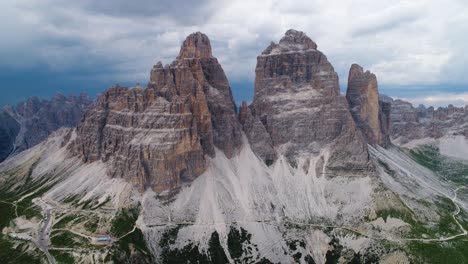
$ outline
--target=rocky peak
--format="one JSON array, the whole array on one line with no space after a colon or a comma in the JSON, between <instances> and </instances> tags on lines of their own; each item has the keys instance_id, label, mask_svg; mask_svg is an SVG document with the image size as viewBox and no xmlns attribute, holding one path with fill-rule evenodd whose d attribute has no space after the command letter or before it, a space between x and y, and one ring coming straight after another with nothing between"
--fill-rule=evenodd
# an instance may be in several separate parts
<instances>
[{"instance_id":1,"label":"rocky peak","mask_svg":"<svg viewBox=\"0 0 468 264\"><path fill-rule=\"evenodd\" d=\"M363 67L358 64L354 63L351 66L349 71L348 82L359 79L360 81L361 79L370 80L367 82L377 82L377 79L375 75L368 70L364 72L364 71ZM374 85L374 83L371 84ZM375 86L377 86L376 83Z\"/></svg>"},{"instance_id":2,"label":"rocky peak","mask_svg":"<svg viewBox=\"0 0 468 264\"><path fill-rule=\"evenodd\" d=\"M212 58L212 51L210 41L208 37L204 34L200 32L196 32L188 36L182 45L177 59L205 58Z\"/></svg>"},{"instance_id":3,"label":"rocky peak","mask_svg":"<svg viewBox=\"0 0 468 264\"><path fill-rule=\"evenodd\" d=\"M285 34L285 35L279 42L280 45L288 46L297 45L303 50L313 49L317 49L317 44L308 37L304 32L295 30L293 29L289 29Z\"/></svg>"},{"instance_id":4,"label":"rocky peak","mask_svg":"<svg viewBox=\"0 0 468 264\"><path fill-rule=\"evenodd\" d=\"M216 147L229 157L235 155L241 144L241 127L237 119L237 114L230 87L224 72L216 58L212 57L210 43L206 35L198 32L187 37L182 46L180 54L174 62L164 67L160 61L152 67L149 86L145 89L138 85L132 88L123 87L116 85L105 92L85 116L84 120L78 127L76 140L71 147L74 154L81 157L86 163L101 160L108 164L108 171L111 176L127 178L141 189L150 188L158 192L173 190L183 183L194 179L205 171L207 165L206 156L214 156Z\"/></svg>"},{"instance_id":5,"label":"rocky peak","mask_svg":"<svg viewBox=\"0 0 468 264\"><path fill-rule=\"evenodd\" d=\"M281 39L278 44L272 42L265 50L261 55L266 55L280 53L285 52L298 51L317 50L317 44L313 41L303 32L292 29L289 29Z\"/></svg>"},{"instance_id":6,"label":"rocky peak","mask_svg":"<svg viewBox=\"0 0 468 264\"><path fill-rule=\"evenodd\" d=\"M368 156L367 149L356 127L348 108L346 100L339 92L338 76L324 54L316 49L317 45L303 33L295 30L289 30L281 40L279 44L271 44L257 59L254 99L250 107L242 106L241 111L241 122L251 145L255 144L261 140L266 139L270 140L273 147L278 153L292 159L303 155L308 156L317 155L328 146L331 150L330 158L326 166L331 169L340 170L344 164L352 171L357 171L367 168ZM253 151L260 157L265 158L270 151L259 146ZM256 125L246 126L245 117L251 115L251 123ZM267 133L259 132L263 130Z\"/></svg>"},{"instance_id":7,"label":"rocky peak","mask_svg":"<svg viewBox=\"0 0 468 264\"><path fill-rule=\"evenodd\" d=\"M153 69L162 69L163 67L162 63L163 62L159 61L153 66Z\"/></svg>"},{"instance_id":8,"label":"rocky peak","mask_svg":"<svg viewBox=\"0 0 468 264\"><path fill-rule=\"evenodd\" d=\"M369 144L373 145L377 144L385 147L390 143L389 134L388 136L389 126L390 104L383 101L379 102L379 96L377 79L375 75L369 71L364 71L360 65L353 63L349 70L348 85L346 96L351 112L356 123L363 133Z\"/></svg>"},{"instance_id":9,"label":"rocky peak","mask_svg":"<svg viewBox=\"0 0 468 264\"><path fill-rule=\"evenodd\" d=\"M154 66L151 72L151 86L155 89L157 94L164 97L170 101L173 96L192 95L196 95L199 97L203 97L207 104L211 115L209 122L214 130L211 137L208 132L202 133L208 138L202 142L213 142L204 144L205 149L209 149L212 156L214 153L213 144L220 149L229 157L233 156L241 144L241 128L237 118L237 109L232 94L230 86L224 71L216 58L212 57L210 42L207 36L198 32L187 37L181 48L181 53L173 63L163 68L161 63ZM201 129L208 129L208 125L202 125ZM204 122L208 122L205 117Z\"/></svg>"}]
</instances>

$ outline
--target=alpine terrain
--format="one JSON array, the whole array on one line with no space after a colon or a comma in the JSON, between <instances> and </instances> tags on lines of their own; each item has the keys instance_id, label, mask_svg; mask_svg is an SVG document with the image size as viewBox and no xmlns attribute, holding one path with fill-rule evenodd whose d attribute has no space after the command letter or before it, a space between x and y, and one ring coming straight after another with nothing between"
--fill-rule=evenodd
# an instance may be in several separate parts
<instances>
[{"instance_id":1,"label":"alpine terrain","mask_svg":"<svg viewBox=\"0 0 468 264\"><path fill-rule=\"evenodd\" d=\"M346 95L340 92L338 74L315 42L302 32L290 29L277 43L271 42L257 58L253 101L236 107L228 79L221 65L213 54L209 38L199 31L188 36L174 61L164 66L160 61L152 67L148 85L131 87L112 86L92 103L85 97L56 97L50 102L39 102L35 98L15 108L8 108L1 112L1 158L9 157L0 164L0 263L378 263L468 263L468 108L438 108L417 106L379 94L377 76L357 64L350 65Z\"/></svg>"}]
</instances>

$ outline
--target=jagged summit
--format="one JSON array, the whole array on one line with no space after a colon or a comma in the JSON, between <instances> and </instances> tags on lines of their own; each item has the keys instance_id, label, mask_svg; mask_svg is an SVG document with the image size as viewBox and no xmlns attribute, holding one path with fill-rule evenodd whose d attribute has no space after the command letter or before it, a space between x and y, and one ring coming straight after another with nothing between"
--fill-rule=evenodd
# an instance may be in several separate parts
<instances>
[{"instance_id":1,"label":"jagged summit","mask_svg":"<svg viewBox=\"0 0 468 264\"><path fill-rule=\"evenodd\" d=\"M208 37L204 34L200 32L196 32L189 35L183 43L180 50L179 54L176 59L199 58L212 58L212 51L210 41Z\"/></svg>"},{"instance_id":2,"label":"jagged summit","mask_svg":"<svg viewBox=\"0 0 468 264\"><path fill-rule=\"evenodd\" d=\"M209 39L205 34L198 32L188 36L182 45L180 54L174 62L164 67L160 61L152 67L149 86L145 89L137 85L132 89L116 86L106 91L103 96L99 97L96 104L88 111L82 123L78 126L76 141L71 147L73 153L87 163L98 161L106 162L108 166L107 173L113 177L126 179L132 182L143 192L147 187L159 192L175 189L184 182L192 181L206 170L208 164L206 157L215 157L215 147L231 158L236 154L241 143L241 129L227 78L216 58L212 57Z\"/></svg>"},{"instance_id":3,"label":"jagged summit","mask_svg":"<svg viewBox=\"0 0 468 264\"><path fill-rule=\"evenodd\" d=\"M358 75L364 74L367 76L369 76L369 79L376 79L376 76L368 70L364 71L363 67L356 63L353 63L350 68L349 73L348 80L355 78Z\"/></svg>"},{"instance_id":4,"label":"jagged summit","mask_svg":"<svg viewBox=\"0 0 468 264\"><path fill-rule=\"evenodd\" d=\"M318 45L303 32L292 29L289 29L281 39L278 44L273 42L263 51L262 55L267 55L295 51L299 51L316 50Z\"/></svg>"},{"instance_id":5,"label":"jagged summit","mask_svg":"<svg viewBox=\"0 0 468 264\"><path fill-rule=\"evenodd\" d=\"M294 30L295 29L291 29L286 32L284 37L280 40L279 44L288 45L302 45L304 49L317 49L317 44L304 33L305 32Z\"/></svg>"},{"instance_id":6,"label":"jagged summit","mask_svg":"<svg viewBox=\"0 0 468 264\"><path fill-rule=\"evenodd\" d=\"M390 142L388 133L389 127L390 104L379 100L378 84L376 75L368 71L364 71L360 65L356 64L352 64L349 71L348 82L348 86L346 95L350 108L350 110L357 125L361 130L365 136L366 140L372 145L388 146Z\"/></svg>"},{"instance_id":7,"label":"jagged summit","mask_svg":"<svg viewBox=\"0 0 468 264\"><path fill-rule=\"evenodd\" d=\"M294 30L288 30L278 44L272 43L261 56L257 57L254 100L249 108L244 107L241 121L253 151L266 161L272 157L277 157L268 144L256 144L261 140L267 138L275 150L291 159L301 156L319 155L326 148L328 152L327 157L320 166L326 168L322 172L332 174L346 168L347 172L353 171L360 175L367 170L368 155L366 147L359 134L348 108L346 100L340 93L339 89L338 76L333 67L324 54L316 49L317 45L302 32ZM250 109L252 115L248 115Z\"/></svg>"}]
</instances>

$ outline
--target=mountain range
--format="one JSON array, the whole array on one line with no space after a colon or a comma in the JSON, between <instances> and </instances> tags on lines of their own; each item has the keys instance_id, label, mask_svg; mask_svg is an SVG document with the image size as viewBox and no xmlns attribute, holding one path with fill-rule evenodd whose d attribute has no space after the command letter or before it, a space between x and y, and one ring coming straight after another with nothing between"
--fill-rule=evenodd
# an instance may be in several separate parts
<instances>
[{"instance_id":1,"label":"mountain range","mask_svg":"<svg viewBox=\"0 0 468 264\"><path fill-rule=\"evenodd\" d=\"M257 57L253 102L236 107L228 79L221 65L213 54L209 38L200 32L188 35L173 63L164 66L159 61L152 67L148 85L128 88L114 85L92 102L85 96L66 98L60 95L47 102L33 98L15 108L7 107L1 113L2 122L0 143L4 162L0 163L0 186L2 242L7 252L21 252L26 260L66 263L442 263L468 263L466 235L468 226L468 139L468 107L426 108L379 94L377 76L356 64L350 66L346 95L340 93L338 76L328 59L305 33L290 29L277 43L273 42ZM97 240L98 234L109 234L110 240L104 245ZM0 254L0 261L13 263L10 255Z\"/></svg>"}]
</instances>

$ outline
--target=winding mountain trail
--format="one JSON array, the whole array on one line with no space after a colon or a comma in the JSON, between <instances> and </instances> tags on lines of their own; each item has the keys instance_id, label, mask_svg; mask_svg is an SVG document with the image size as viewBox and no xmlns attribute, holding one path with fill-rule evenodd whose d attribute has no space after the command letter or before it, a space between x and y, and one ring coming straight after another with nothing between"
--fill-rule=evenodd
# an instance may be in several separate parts
<instances>
[{"instance_id":1,"label":"winding mountain trail","mask_svg":"<svg viewBox=\"0 0 468 264\"><path fill-rule=\"evenodd\" d=\"M115 241L118 241L132 233L135 232L135 231L137 227L137 225L134 225L133 229L127 233L116 239Z\"/></svg>"},{"instance_id":2,"label":"winding mountain trail","mask_svg":"<svg viewBox=\"0 0 468 264\"><path fill-rule=\"evenodd\" d=\"M36 241L35 242L39 249L45 253L50 264L56 264L55 260L49 251L50 235L50 231L52 226L53 218L52 209L53 211L54 207L50 206L50 204L45 201L41 199L40 200L44 205L43 209L44 215L44 222L43 226L38 232L38 236Z\"/></svg>"}]
</instances>

